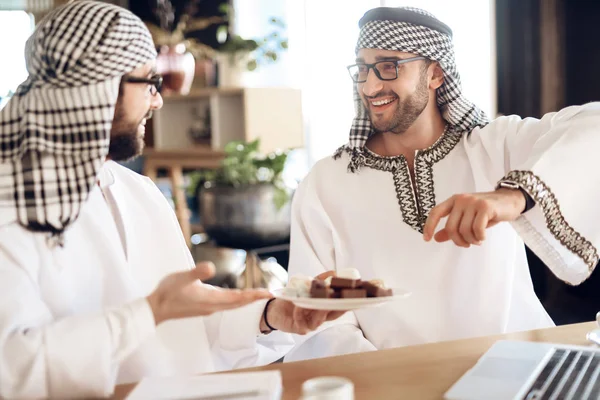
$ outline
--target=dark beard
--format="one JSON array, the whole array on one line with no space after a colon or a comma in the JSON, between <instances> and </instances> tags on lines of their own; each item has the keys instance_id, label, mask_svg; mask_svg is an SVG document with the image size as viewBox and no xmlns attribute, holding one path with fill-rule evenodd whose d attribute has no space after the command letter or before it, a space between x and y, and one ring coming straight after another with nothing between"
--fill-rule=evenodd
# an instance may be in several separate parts
<instances>
[{"instance_id":1,"label":"dark beard","mask_svg":"<svg viewBox=\"0 0 600 400\"><path fill-rule=\"evenodd\" d=\"M136 131L133 133L122 133L115 137L112 137L110 141L108 157L115 161L129 161L142 154L144 147L144 142L143 138L138 136Z\"/></svg>"},{"instance_id":2,"label":"dark beard","mask_svg":"<svg viewBox=\"0 0 600 400\"><path fill-rule=\"evenodd\" d=\"M391 132L397 134L401 134L410 128L414 122L421 114L428 104L429 96L427 84L427 77L426 73L422 73L417 87L415 93L404 101L396 96L398 100L398 105L390 121L385 123L377 123L376 117L374 119L372 113L369 108L370 119L373 127L376 133ZM378 96L383 97L386 94Z\"/></svg>"},{"instance_id":3,"label":"dark beard","mask_svg":"<svg viewBox=\"0 0 600 400\"><path fill-rule=\"evenodd\" d=\"M138 135L137 130L143 118L135 124L130 123L126 121L122 108L117 104L113 121L113 126L111 132L108 157L115 161L129 161L142 154L145 145L144 138ZM152 112L150 109L144 117L148 120L152 117Z\"/></svg>"}]
</instances>

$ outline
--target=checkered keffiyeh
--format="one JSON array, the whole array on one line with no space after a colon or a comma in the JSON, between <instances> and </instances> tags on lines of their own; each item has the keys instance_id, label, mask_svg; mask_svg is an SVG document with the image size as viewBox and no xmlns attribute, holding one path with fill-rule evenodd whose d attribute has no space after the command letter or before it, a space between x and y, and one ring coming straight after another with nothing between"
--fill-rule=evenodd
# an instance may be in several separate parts
<instances>
[{"instance_id":1,"label":"checkered keffiyeh","mask_svg":"<svg viewBox=\"0 0 600 400\"><path fill-rule=\"evenodd\" d=\"M0 225L17 221L29 230L48 232L55 238L62 239L62 231L75 221L93 186L108 151L112 122L121 76L157 57L155 47L147 29L140 19L127 10L110 4L92 1L75 1L54 10L43 19L27 42L25 52L29 78L19 86L13 97L0 112Z\"/></svg>"},{"instance_id":2,"label":"checkered keffiyeh","mask_svg":"<svg viewBox=\"0 0 600 400\"><path fill-rule=\"evenodd\" d=\"M382 8L374 9L366 13L359 23L361 29L356 48L357 54L360 48L372 48L413 53L438 62L444 73L444 82L437 91L437 102L443 117L453 129L453 131L468 132L478 126L484 126L489 122L485 113L462 95L460 77L455 64L451 29L425 10L409 7L398 8ZM360 168L361 153L368 139L374 132L367 112L361 100L355 83L354 92L355 115L350 132L349 142L335 153L336 159L344 151L348 152L351 158L349 170L353 172Z\"/></svg>"}]
</instances>

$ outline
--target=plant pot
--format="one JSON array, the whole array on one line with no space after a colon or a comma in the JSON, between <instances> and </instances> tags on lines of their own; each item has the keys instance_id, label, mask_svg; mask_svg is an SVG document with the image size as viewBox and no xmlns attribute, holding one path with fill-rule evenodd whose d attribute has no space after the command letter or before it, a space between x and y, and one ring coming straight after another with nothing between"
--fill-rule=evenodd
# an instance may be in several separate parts
<instances>
[{"instance_id":1,"label":"plant pot","mask_svg":"<svg viewBox=\"0 0 600 400\"><path fill-rule=\"evenodd\" d=\"M194 61L196 62L194 77L192 85L192 89L200 89L208 87L217 87L216 76L217 64L214 59L198 59Z\"/></svg>"},{"instance_id":2,"label":"plant pot","mask_svg":"<svg viewBox=\"0 0 600 400\"><path fill-rule=\"evenodd\" d=\"M195 262L211 261L215 267L215 275L211 278L204 281L205 283L221 287L236 288L240 287L239 279L245 271L245 267L247 254L245 250L220 247L214 247L210 245L202 244L191 246L191 253Z\"/></svg>"},{"instance_id":3,"label":"plant pot","mask_svg":"<svg viewBox=\"0 0 600 400\"><path fill-rule=\"evenodd\" d=\"M163 93L167 94L171 93L180 94L188 94L194 79L195 69L195 61L193 55L186 51L184 44L179 44L175 46L161 46L156 62L157 68L157 72L163 76Z\"/></svg>"},{"instance_id":4,"label":"plant pot","mask_svg":"<svg viewBox=\"0 0 600 400\"><path fill-rule=\"evenodd\" d=\"M209 188L202 188L199 193L199 206L202 225L207 234L221 246L248 249L257 248L289 242L291 221L291 199L279 209L274 203L275 187L269 184L258 184L239 187L231 187L217 186Z\"/></svg>"}]
</instances>

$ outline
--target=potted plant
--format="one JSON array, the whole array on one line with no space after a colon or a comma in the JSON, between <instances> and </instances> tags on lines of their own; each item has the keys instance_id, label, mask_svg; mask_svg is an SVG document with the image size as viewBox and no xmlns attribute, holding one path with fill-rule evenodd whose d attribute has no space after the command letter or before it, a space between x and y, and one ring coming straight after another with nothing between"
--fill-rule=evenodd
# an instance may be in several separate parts
<instances>
[{"instance_id":1,"label":"potted plant","mask_svg":"<svg viewBox=\"0 0 600 400\"><path fill-rule=\"evenodd\" d=\"M258 139L248 143L236 141L225 145L225 156L219 168L214 170L198 171L192 174L190 187L196 194L199 204L201 223L206 232L221 246L248 249L283 243L289 240L291 217L291 206L292 190L285 185L282 176L289 151L277 151L264 156L259 153L260 140Z\"/></svg>"},{"instance_id":2,"label":"potted plant","mask_svg":"<svg viewBox=\"0 0 600 400\"><path fill-rule=\"evenodd\" d=\"M243 69L252 71L265 64L277 61L280 53L288 48L288 42L284 36L285 24L278 18L270 18L271 31L267 36L251 39L246 39L231 32L230 22L233 9L228 2L223 2L208 14L201 16L202 0L189 0L182 11L175 8L170 0L153 0L155 3L152 18L145 18L145 22L159 50L159 56L157 60L157 67L164 76L164 86L166 90L184 94L189 92L194 76L194 70L204 72L204 80L209 87L213 84L215 72L214 67L218 63L219 86L240 86ZM208 4L205 9L216 6Z\"/></svg>"}]
</instances>

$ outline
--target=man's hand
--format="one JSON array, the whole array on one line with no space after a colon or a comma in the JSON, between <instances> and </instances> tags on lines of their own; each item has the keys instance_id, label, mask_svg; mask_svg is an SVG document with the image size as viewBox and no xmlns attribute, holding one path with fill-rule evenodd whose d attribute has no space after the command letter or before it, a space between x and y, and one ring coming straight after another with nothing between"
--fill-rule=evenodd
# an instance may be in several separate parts
<instances>
[{"instance_id":1,"label":"man's hand","mask_svg":"<svg viewBox=\"0 0 600 400\"><path fill-rule=\"evenodd\" d=\"M519 190L501 188L493 192L455 195L432 209L423 228L423 239L428 242L432 237L438 242L452 241L459 246L468 248L471 244L480 245L485 238L485 230L503 221L513 221L517 219L525 208L526 203L525 198ZM445 227L436 233L435 232L441 218L448 216Z\"/></svg>"},{"instance_id":2,"label":"man's hand","mask_svg":"<svg viewBox=\"0 0 600 400\"><path fill-rule=\"evenodd\" d=\"M337 319L345 313L344 311L326 311L305 309L296 306L292 303L281 299L275 299L269 304L267 312L267 319L272 327L280 331L298 334L306 334L316 329L324 322ZM323 280L329 276L334 275L334 271L329 271L319 275L315 278ZM263 318L260 324L260 330L265 331L269 330Z\"/></svg>"},{"instance_id":3,"label":"man's hand","mask_svg":"<svg viewBox=\"0 0 600 400\"><path fill-rule=\"evenodd\" d=\"M208 315L216 312L241 307L260 299L267 299L273 297L268 291L260 289L238 290L223 289L204 284L200 281L212 277L215 269L213 263L198 263L194 269L187 271L177 272L169 275L163 279L153 293L148 296L147 300L153 312L156 326L165 320Z\"/></svg>"}]
</instances>

